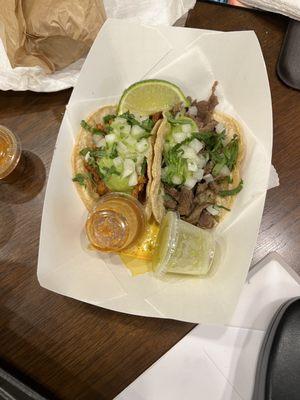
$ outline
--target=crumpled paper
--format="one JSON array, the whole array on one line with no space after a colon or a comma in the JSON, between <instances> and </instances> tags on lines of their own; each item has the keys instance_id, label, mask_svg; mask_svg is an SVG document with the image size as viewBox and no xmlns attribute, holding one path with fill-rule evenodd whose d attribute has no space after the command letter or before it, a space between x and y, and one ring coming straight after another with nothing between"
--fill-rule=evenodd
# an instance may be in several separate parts
<instances>
[{"instance_id":1,"label":"crumpled paper","mask_svg":"<svg viewBox=\"0 0 300 400\"><path fill-rule=\"evenodd\" d=\"M296 20L300 20L300 0L242 0L243 3L250 6L268 11L285 15L291 18Z\"/></svg>"},{"instance_id":2,"label":"crumpled paper","mask_svg":"<svg viewBox=\"0 0 300 400\"><path fill-rule=\"evenodd\" d=\"M0 90L13 90L17 91L30 90L38 92L49 92L61 90L74 86L78 78L81 67L84 61L84 57L91 44L91 37L95 38L98 30L104 19L104 13L92 15L87 11L93 6L100 10L102 0L82 0L78 1L64 0L51 0L54 6L49 7L49 0L25 0L22 8L22 0L0 0L0 5L4 11L0 16ZM154 25L172 25L195 5L196 0L142 0L138 2L131 0L104 0L105 13L110 17L135 20L143 24ZM43 39L49 29L54 36L65 29L70 38L66 40L54 38ZM25 44L25 39L16 34L24 28L25 15L30 37ZM74 45L74 36L78 41L75 50L66 56L66 49L70 44ZM53 45L60 48L59 54L65 54L61 58L54 55L52 49ZM43 54L42 59L25 53L33 50ZM7 18L13 22L10 24L6 24L7 34L4 34L4 23ZM74 15L78 15L77 24L77 32L74 32ZM61 68L63 62L70 65L51 74L48 72ZM86 30L85 22L89 17L92 27ZM20 48L16 55L13 51L14 47ZM36 15L41 15L41 21L37 21ZM38 31L41 37L34 39ZM22 66L22 59L28 66ZM12 67L10 59L16 67ZM65 7L60 6L63 1Z\"/></svg>"}]
</instances>

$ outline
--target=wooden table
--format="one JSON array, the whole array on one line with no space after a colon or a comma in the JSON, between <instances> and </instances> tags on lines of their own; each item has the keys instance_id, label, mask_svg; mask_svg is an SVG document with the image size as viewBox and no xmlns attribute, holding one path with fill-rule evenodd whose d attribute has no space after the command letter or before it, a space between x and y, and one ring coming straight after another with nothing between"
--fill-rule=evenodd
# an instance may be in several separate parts
<instances>
[{"instance_id":1,"label":"wooden table","mask_svg":"<svg viewBox=\"0 0 300 400\"><path fill-rule=\"evenodd\" d=\"M136 317L109 311L76 301L48 291L39 287L36 276L37 261L41 215L47 177L58 131L71 90L49 94L0 92L0 123L8 127L19 135L26 153L28 170L23 180L12 189L0 184L0 286L1 290L0 315L0 358L7 367L19 370L28 382L34 381L48 390L50 399L111 399L131 382L193 328L193 324L167 320ZM254 256L253 264L271 251L277 251L299 273L300 245L300 93L284 86L276 77L276 64L287 23L284 17L241 9L198 3L189 16L186 24L191 27L220 30L255 30L261 44L269 73L274 111L274 143L273 162L279 174L282 185L268 192L264 215Z\"/></svg>"}]
</instances>

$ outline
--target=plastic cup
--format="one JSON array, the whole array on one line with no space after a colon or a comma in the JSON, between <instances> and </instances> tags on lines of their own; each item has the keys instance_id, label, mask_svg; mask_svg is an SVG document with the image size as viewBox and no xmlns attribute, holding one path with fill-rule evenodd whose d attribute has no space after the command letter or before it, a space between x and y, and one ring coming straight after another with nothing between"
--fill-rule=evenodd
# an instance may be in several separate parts
<instances>
[{"instance_id":1,"label":"plastic cup","mask_svg":"<svg viewBox=\"0 0 300 400\"><path fill-rule=\"evenodd\" d=\"M146 220L144 210L141 204L133 197L127 194L121 193L109 193L101 198L93 210L88 217L86 224L86 230L87 236L93 247L98 250L104 252L119 252L131 245L137 243L142 236L145 230Z\"/></svg>"},{"instance_id":2,"label":"plastic cup","mask_svg":"<svg viewBox=\"0 0 300 400\"><path fill-rule=\"evenodd\" d=\"M168 273L204 276L208 274L211 267L215 251L215 241L214 236L211 232L201 229L181 220L177 213L169 211L163 219L157 240L153 260L153 269L156 274L161 275Z\"/></svg>"},{"instance_id":3,"label":"plastic cup","mask_svg":"<svg viewBox=\"0 0 300 400\"><path fill-rule=\"evenodd\" d=\"M16 168L19 162L21 154L21 147L20 142L18 137L5 127L0 125L0 181L9 178L12 174Z\"/></svg>"}]
</instances>

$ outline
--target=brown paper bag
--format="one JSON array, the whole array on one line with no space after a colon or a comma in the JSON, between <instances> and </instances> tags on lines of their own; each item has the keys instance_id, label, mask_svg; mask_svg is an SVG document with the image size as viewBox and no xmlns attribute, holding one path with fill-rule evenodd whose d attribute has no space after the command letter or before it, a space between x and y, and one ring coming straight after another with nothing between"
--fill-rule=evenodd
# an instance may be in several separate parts
<instances>
[{"instance_id":1,"label":"brown paper bag","mask_svg":"<svg viewBox=\"0 0 300 400\"><path fill-rule=\"evenodd\" d=\"M82 57L86 55L105 19L105 13L102 0L0 0L0 35L12 66L40 66L50 73L63 68Z\"/></svg>"}]
</instances>

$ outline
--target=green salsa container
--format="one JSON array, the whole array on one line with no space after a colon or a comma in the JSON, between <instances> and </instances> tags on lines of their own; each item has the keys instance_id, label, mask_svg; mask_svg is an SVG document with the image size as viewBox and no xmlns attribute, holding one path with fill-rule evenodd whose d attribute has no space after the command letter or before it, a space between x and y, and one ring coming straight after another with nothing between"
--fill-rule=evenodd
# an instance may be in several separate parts
<instances>
[{"instance_id":1,"label":"green salsa container","mask_svg":"<svg viewBox=\"0 0 300 400\"><path fill-rule=\"evenodd\" d=\"M180 219L177 213L169 211L163 219L156 243L153 259L153 271L158 275L169 273L176 274L182 274L203 276L207 275L211 267L215 251L215 239L212 233L194 226Z\"/></svg>"}]
</instances>

